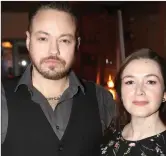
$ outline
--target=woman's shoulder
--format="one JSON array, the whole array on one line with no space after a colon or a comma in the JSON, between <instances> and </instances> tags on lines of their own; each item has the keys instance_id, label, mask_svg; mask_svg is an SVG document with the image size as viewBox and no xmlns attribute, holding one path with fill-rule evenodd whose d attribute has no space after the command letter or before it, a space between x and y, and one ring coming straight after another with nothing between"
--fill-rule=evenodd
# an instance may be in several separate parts
<instances>
[{"instance_id":1,"label":"woman's shoulder","mask_svg":"<svg viewBox=\"0 0 166 156\"><path fill-rule=\"evenodd\" d=\"M149 149L153 150L156 154L160 155L164 154L162 155L166 155L166 130L158 134L147 138L140 141L141 145L142 144Z\"/></svg>"},{"instance_id":2,"label":"woman's shoulder","mask_svg":"<svg viewBox=\"0 0 166 156\"><path fill-rule=\"evenodd\" d=\"M141 140L142 142L147 141L156 142L156 144L161 143L165 145L166 148L166 130L162 132L153 136L151 136L147 138Z\"/></svg>"},{"instance_id":3,"label":"woman's shoulder","mask_svg":"<svg viewBox=\"0 0 166 156\"><path fill-rule=\"evenodd\" d=\"M166 130L162 132L161 135L165 138L166 138Z\"/></svg>"},{"instance_id":4,"label":"woman's shoulder","mask_svg":"<svg viewBox=\"0 0 166 156\"><path fill-rule=\"evenodd\" d=\"M164 147L166 153L166 130L152 137L150 137L150 139L148 140L150 140L156 144L156 146Z\"/></svg>"}]
</instances>

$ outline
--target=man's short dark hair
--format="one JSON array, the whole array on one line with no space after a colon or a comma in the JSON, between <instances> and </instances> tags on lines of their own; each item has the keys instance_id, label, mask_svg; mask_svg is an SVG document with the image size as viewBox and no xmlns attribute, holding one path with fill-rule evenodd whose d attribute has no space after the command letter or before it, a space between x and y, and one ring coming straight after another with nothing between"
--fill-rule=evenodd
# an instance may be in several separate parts
<instances>
[{"instance_id":1,"label":"man's short dark hair","mask_svg":"<svg viewBox=\"0 0 166 156\"><path fill-rule=\"evenodd\" d=\"M72 8L71 3L62 1L54 1L52 2L41 2L36 5L36 7L32 8L30 12L29 13L29 21L28 30L31 31L31 27L32 25L33 19L38 12L38 11L43 10L51 9L65 12L71 15L74 18L76 25L77 28L77 20L78 20L74 9Z\"/></svg>"}]
</instances>

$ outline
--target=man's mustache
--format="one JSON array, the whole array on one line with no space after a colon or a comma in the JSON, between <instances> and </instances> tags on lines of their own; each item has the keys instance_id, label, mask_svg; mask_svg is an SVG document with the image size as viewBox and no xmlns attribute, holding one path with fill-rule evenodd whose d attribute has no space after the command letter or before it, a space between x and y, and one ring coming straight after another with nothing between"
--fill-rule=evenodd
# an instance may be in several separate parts
<instances>
[{"instance_id":1,"label":"man's mustache","mask_svg":"<svg viewBox=\"0 0 166 156\"><path fill-rule=\"evenodd\" d=\"M42 63L50 59L54 60L62 64L63 65L67 64L66 63L65 60L62 59L56 56L51 56L44 58L41 60L41 64Z\"/></svg>"}]
</instances>

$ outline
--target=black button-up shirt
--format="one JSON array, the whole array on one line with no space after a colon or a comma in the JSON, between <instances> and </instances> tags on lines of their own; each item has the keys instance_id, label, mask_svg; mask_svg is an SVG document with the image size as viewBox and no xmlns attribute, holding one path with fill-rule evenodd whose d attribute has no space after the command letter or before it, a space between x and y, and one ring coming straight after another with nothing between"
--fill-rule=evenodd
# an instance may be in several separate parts
<instances>
[{"instance_id":1,"label":"black button-up shirt","mask_svg":"<svg viewBox=\"0 0 166 156\"><path fill-rule=\"evenodd\" d=\"M55 109L56 110L53 110L44 96L34 87L33 88L31 77L31 65L29 65L20 80L15 90L16 92L19 85L27 85L29 90L31 94L31 98L35 103L39 104L49 122L58 138L61 139L67 126L69 119L71 111L73 99L73 96L77 94L78 90L81 89L85 95L84 87L83 86L73 71L70 72L69 77L69 87L65 90L60 99ZM105 129L110 123L116 112L115 103L113 99L112 94L102 86L96 85L96 95L99 107L100 116L102 125L102 130L104 131ZM2 143L4 142L7 131L8 121L8 112L5 98L3 93L2 98L3 99L2 104L2 134L1 139Z\"/></svg>"}]
</instances>

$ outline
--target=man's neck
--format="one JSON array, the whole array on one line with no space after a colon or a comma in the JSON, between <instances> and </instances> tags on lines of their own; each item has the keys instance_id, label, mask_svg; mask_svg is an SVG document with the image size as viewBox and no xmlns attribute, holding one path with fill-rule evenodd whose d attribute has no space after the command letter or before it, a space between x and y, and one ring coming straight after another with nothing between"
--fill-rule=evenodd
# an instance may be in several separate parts
<instances>
[{"instance_id":1,"label":"man's neck","mask_svg":"<svg viewBox=\"0 0 166 156\"><path fill-rule=\"evenodd\" d=\"M132 117L131 122L127 125L125 127L122 134L123 135L125 139L130 140L139 140L155 135L160 133L165 130L166 130L166 127L162 122L159 117L158 112L156 112L156 113L148 117L143 118L137 117Z\"/></svg>"},{"instance_id":2,"label":"man's neck","mask_svg":"<svg viewBox=\"0 0 166 156\"><path fill-rule=\"evenodd\" d=\"M45 78L41 75L35 71L32 71L32 82L33 86L41 92L46 98L57 97L63 94L63 92L67 89L69 85L69 81L68 76L58 80L50 80Z\"/></svg>"}]
</instances>

